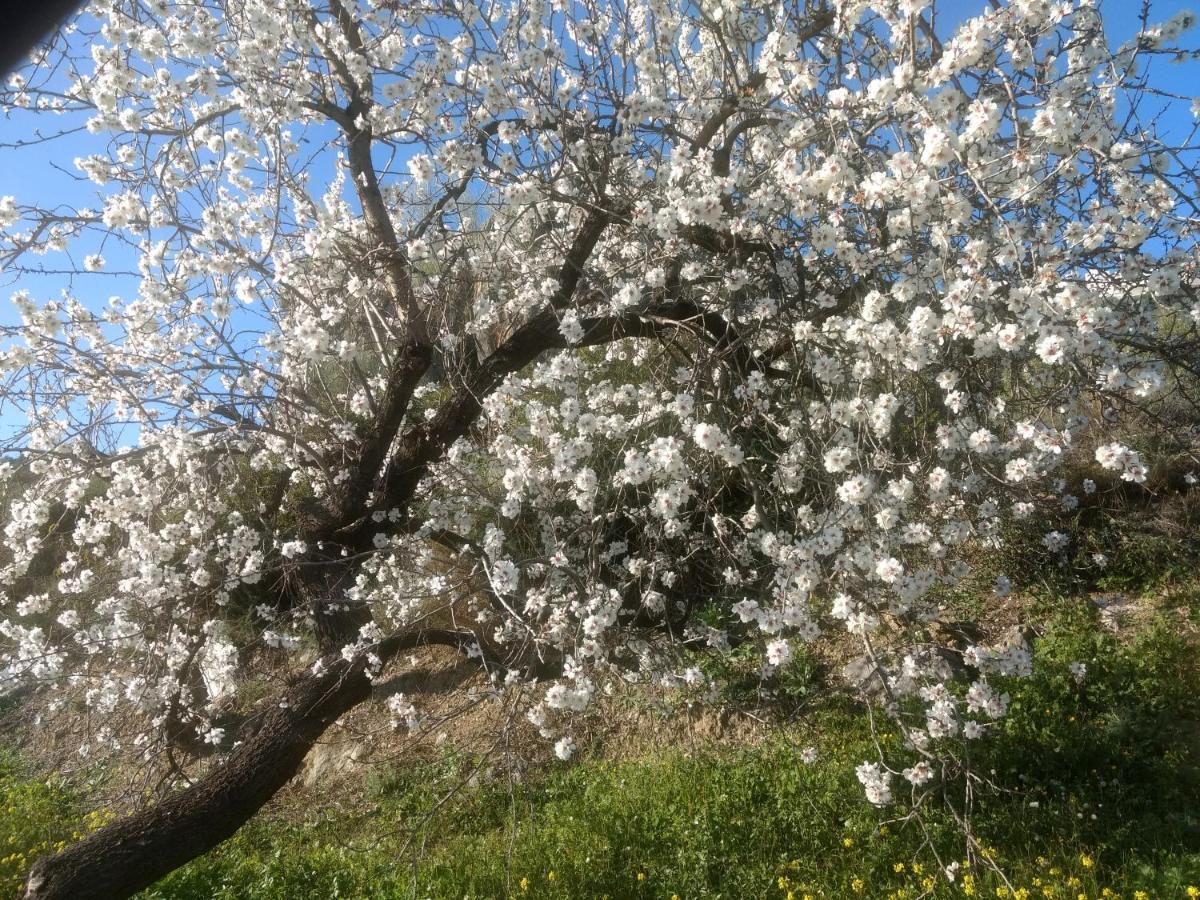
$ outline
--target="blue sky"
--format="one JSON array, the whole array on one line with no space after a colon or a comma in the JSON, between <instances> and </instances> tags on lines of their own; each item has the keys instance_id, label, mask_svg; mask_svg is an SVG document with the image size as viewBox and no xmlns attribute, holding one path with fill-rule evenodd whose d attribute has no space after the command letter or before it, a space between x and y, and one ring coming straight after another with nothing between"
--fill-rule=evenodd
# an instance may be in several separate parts
<instances>
[{"instance_id":1,"label":"blue sky","mask_svg":"<svg viewBox=\"0 0 1200 900\"><path fill-rule=\"evenodd\" d=\"M0 196L13 195L20 202L34 202L42 206L98 207L94 184L79 179L72 161L77 157L103 152L109 137L80 131L52 142L14 148L7 146L30 140L36 126L46 129L80 123L67 121L71 117L53 118L18 111L8 118L0 118ZM72 278L66 275L23 276L18 283L0 272L0 324L15 324L18 320L7 297L19 287L30 291L39 302L54 298L67 288L88 306L103 304L113 293L131 297L137 290L137 277L115 273ZM1177 64L1160 57L1153 62L1151 83L1165 90L1188 96L1200 94L1200 60L1193 59ZM1113 43L1123 42L1137 31L1141 0L1103 0L1101 7ZM957 23L986 9L987 0L938 0L938 32L948 34ZM1187 137L1195 121L1186 103L1163 103L1167 108L1160 122L1177 137ZM1152 7L1151 22L1162 22L1189 5L1183 0L1156 0ZM133 254L112 245L103 249L111 270L129 267ZM100 250L97 244L84 241L71 248L79 264L83 255ZM1183 39L1186 47L1200 47L1200 31L1194 31ZM54 255L40 258L47 266L56 266ZM323 184L315 178L313 187L319 190Z\"/></svg>"}]
</instances>

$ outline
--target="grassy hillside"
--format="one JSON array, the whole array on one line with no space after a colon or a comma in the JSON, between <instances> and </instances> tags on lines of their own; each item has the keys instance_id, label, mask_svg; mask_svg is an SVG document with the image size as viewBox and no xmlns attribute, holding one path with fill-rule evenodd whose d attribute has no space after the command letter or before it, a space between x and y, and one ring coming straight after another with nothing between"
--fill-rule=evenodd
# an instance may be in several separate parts
<instances>
[{"instance_id":1,"label":"grassy hillside","mask_svg":"<svg viewBox=\"0 0 1200 900\"><path fill-rule=\"evenodd\" d=\"M1186 633L1195 621L1154 613L1129 637L1103 629L1095 604L1058 597L1061 607L1037 645L1038 675L1026 683L1000 738L984 746L986 768L1014 793L976 792L972 822L981 843L1009 880L1008 886L982 859L969 866L961 833L948 814L932 810L921 822L893 822L864 803L852 767L871 755L869 724L861 712L832 703L810 711L759 746L687 755L670 751L614 762L599 750L576 764L549 764L519 780L487 776L486 760L447 751L432 759L376 770L365 779L294 794L223 847L167 878L146 896L155 898L506 897L1013 897L1185 897L1200 887L1199 663ZM32 858L95 827L106 813L87 810L70 785L24 777L20 762L10 754L1 770L0 885L13 894ZM1075 659L1089 659L1089 678L1078 686L1066 666ZM952 883L942 870L953 861L962 867ZM802 747L817 747L817 761L804 763Z\"/></svg>"}]
</instances>

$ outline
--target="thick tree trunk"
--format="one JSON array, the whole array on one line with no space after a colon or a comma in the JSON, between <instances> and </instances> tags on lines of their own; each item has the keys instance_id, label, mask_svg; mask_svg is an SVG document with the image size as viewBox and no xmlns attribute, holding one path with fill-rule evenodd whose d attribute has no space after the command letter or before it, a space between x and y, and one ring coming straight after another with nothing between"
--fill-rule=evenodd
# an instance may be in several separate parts
<instances>
[{"instance_id":1,"label":"thick tree trunk","mask_svg":"<svg viewBox=\"0 0 1200 900\"><path fill-rule=\"evenodd\" d=\"M228 839L295 775L309 751L330 724L370 696L371 687L362 656L349 661L337 655L324 657L321 674L305 673L284 695L252 737L232 753L226 762L190 787L147 809L115 822L35 865L26 886L25 900L121 900L149 886L162 877ZM374 647L376 655L386 663L398 653L426 645L439 645L478 655L482 652L470 632L441 629L420 629L392 635Z\"/></svg>"},{"instance_id":2,"label":"thick tree trunk","mask_svg":"<svg viewBox=\"0 0 1200 900\"><path fill-rule=\"evenodd\" d=\"M336 657L321 675L306 674L267 716L260 729L221 766L189 788L152 807L111 824L56 855L42 859L33 868L26 889L25 900L116 900L128 897L230 837L294 776L311 747L334 720L369 696L371 686L360 661L349 662Z\"/></svg>"}]
</instances>

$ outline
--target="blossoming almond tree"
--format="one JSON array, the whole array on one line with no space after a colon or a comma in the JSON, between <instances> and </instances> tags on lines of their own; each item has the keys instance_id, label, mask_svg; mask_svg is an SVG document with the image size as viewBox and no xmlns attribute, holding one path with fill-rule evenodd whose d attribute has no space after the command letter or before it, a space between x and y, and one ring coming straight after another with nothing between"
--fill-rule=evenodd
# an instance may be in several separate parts
<instances>
[{"instance_id":1,"label":"blossoming almond tree","mask_svg":"<svg viewBox=\"0 0 1200 900\"><path fill-rule=\"evenodd\" d=\"M871 803L919 802L962 771L960 748L1005 714L1003 679L1029 672L1024 644L944 649L933 638L937 589L966 577L968 555L1039 504L1072 502L1059 468L1080 447L1126 481L1144 481L1148 462L1105 430L1103 412L1147 407L1196 361L1195 148L1157 134L1144 101L1173 102L1144 77L1148 58L1173 51L1192 18L1183 14L1110 48L1097 2L996 1L945 34L928 2L396 0L100 0L14 77L0 98L48 141L87 129L96 151L75 161L96 195L90 208L36 195L0 199L1 253L23 324L5 329L2 368L6 461L0 685L52 718L80 697L98 723L84 750L187 769L197 780L36 865L28 898L124 897L227 838L288 781L327 726L370 696L371 680L401 651L433 642L457 647L489 673L496 697L516 697L560 757L573 753L572 722L615 677L706 687L692 657L757 646L767 678L805 643L839 632L862 644L871 696L902 728L906 756L865 761L858 773ZM235 728L229 714L252 661L267 647L289 674L280 694ZM22 283L62 270L73 274L61 298L38 297Z\"/></svg>"}]
</instances>

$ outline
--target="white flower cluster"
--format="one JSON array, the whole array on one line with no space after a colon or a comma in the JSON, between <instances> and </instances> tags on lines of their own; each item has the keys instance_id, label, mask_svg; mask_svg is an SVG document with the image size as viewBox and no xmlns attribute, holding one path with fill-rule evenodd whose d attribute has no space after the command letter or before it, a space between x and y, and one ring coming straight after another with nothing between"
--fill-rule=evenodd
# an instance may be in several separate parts
<instances>
[{"instance_id":1,"label":"white flower cluster","mask_svg":"<svg viewBox=\"0 0 1200 900\"><path fill-rule=\"evenodd\" d=\"M1098 447L1095 452L1095 459L1105 470L1121 472L1122 480L1141 483L1145 482L1147 475L1147 468L1143 462L1139 453L1119 443L1113 442Z\"/></svg>"},{"instance_id":2,"label":"white flower cluster","mask_svg":"<svg viewBox=\"0 0 1200 900\"><path fill-rule=\"evenodd\" d=\"M410 732L418 730L421 724L421 720L416 707L403 692L397 692L387 697L386 706L392 716L392 724L395 729L403 722Z\"/></svg>"},{"instance_id":3,"label":"white flower cluster","mask_svg":"<svg viewBox=\"0 0 1200 900\"><path fill-rule=\"evenodd\" d=\"M877 806L883 806L889 804L892 800L892 773L878 763L865 762L856 767L856 775L865 792L868 801Z\"/></svg>"}]
</instances>

